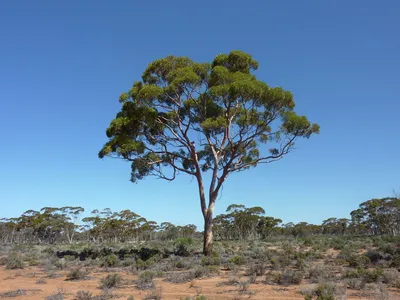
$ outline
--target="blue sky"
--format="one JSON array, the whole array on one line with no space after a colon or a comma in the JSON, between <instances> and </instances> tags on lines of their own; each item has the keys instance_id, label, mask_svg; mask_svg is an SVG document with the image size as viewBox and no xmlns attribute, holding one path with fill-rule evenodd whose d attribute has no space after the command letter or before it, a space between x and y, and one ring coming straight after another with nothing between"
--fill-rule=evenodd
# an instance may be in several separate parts
<instances>
[{"instance_id":1,"label":"blue sky","mask_svg":"<svg viewBox=\"0 0 400 300\"><path fill-rule=\"evenodd\" d=\"M294 92L298 112L321 125L321 134L297 144L297 149L282 161L233 175L226 183L216 208L219 214L231 203L265 207L268 215L281 218L285 221L318 223L331 216L345 217L362 202L373 197L391 196L393 189L400 189L400 140L399 136L400 84L400 2L396 1L232 1L150 1L141 4L130 1L15 1L0 1L0 189L1 217L17 216L27 209L38 209L45 206L79 205L89 209L110 207L113 211L128 208L154 221L171 221L177 224L202 223L195 182L183 174L176 182L170 183L155 179L147 179L136 184L129 183L130 167L128 163L112 159L98 160L97 153L106 140L105 129L120 107L117 97L139 79L148 62L169 55L185 55L197 61L211 61L215 55L237 49L251 53L260 65L257 76L272 86L281 86Z\"/></svg>"}]
</instances>

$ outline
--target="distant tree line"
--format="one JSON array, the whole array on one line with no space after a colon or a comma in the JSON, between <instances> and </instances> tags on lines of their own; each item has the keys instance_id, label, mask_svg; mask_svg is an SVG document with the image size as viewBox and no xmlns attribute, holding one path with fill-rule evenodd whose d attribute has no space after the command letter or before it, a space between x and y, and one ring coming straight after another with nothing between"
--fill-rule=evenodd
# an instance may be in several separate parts
<instances>
[{"instance_id":1,"label":"distant tree line","mask_svg":"<svg viewBox=\"0 0 400 300\"><path fill-rule=\"evenodd\" d=\"M119 212L113 212L108 208L101 210L92 210L90 216L81 218L85 208L68 206L59 208L49 207L44 207L40 211L30 210L15 218L4 218L0 220L0 242L4 244L19 243L38 243L42 244L63 243L73 243L77 241L81 241L98 243L113 242L119 243L155 240L173 240L179 238L194 238L202 236L194 224L178 226L168 222L158 224L143 217L129 210L123 210ZM351 219L331 217L323 221L321 225L309 224L305 222L283 224L281 219L265 215L265 210L260 207L252 207L248 208L243 205L232 204L227 209L225 214L217 215L213 220L213 229L216 240L243 240L266 239L272 236L286 235L296 237L318 235L383 235L400 236L400 197L389 197L380 199L374 199L361 203L358 208L350 213Z\"/></svg>"}]
</instances>

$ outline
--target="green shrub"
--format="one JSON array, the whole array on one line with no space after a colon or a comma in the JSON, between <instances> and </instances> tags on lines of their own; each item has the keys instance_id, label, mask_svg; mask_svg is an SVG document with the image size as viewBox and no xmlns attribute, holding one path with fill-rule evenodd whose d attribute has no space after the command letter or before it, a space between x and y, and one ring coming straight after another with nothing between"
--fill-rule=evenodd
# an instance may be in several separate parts
<instances>
[{"instance_id":1,"label":"green shrub","mask_svg":"<svg viewBox=\"0 0 400 300\"><path fill-rule=\"evenodd\" d=\"M154 288L154 284L153 280L156 274L154 272L150 271L144 271L140 273L139 276L138 280L136 282L136 287L141 290L150 289Z\"/></svg>"},{"instance_id":2,"label":"green shrub","mask_svg":"<svg viewBox=\"0 0 400 300\"><path fill-rule=\"evenodd\" d=\"M7 258L6 266L5 264L6 269L22 269L24 268L24 264L23 260L20 255L19 255L16 253L10 253Z\"/></svg>"},{"instance_id":3,"label":"green shrub","mask_svg":"<svg viewBox=\"0 0 400 300\"><path fill-rule=\"evenodd\" d=\"M119 262L119 261L118 257L114 254L110 254L106 256L104 256L102 261L100 265L103 267L114 267L118 266Z\"/></svg>"},{"instance_id":4,"label":"green shrub","mask_svg":"<svg viewBox=\"0 0 400 300\"><path fill-rule=\"evenodd\" d=\"M383 269L377 268L373 270L369 270L361 268L357 268L359 269L351 270L347 271L344 276L346 278L363 278L367 283L371 283L379 281L383 276Z\"/></svg>"},{"instance_id":5,"label":"green shrub","mask_svg":"<svg viewBox=\"0 0 400 300\"><path fill-rule=\"evenodd\" d=\"M209 256L204 256L201 260L201 262L200 262L202 266L207 266L220 265L221 262L219 257Z\"/></svg>"},{"instance_id":6,"label":"green shrub","mask_svg":"<svg viewBox=\"0 0 400 300\"><path fill-rule=\"evenodd\" d=\"M232 257L228 260L229 262L234 264L237 265L244 265L246 262L244 258L245 257L243 257L239 255L235 255L237 256Z\"/></svg>"},{"instance_id":7,"label":"green shrub","mask_svg":"<svg viewBox=\"0 0 400 300\"><path fill-rule=\"evenodd\" d=\"M175 255L182 256L189 256L190 253L189 248L193 243L193 239L191 238L177 238L174 243L175 250L174 251Z\"/></svg>"},{"instance_id":8,"label":"green shrub","mask_svg":"<svg viewBox=\"0 0 400 300\"><path fill-rule=\"evenodd\" d=\"M282 285L299 284L300 284L302 280L304 277L304 273L302 272L289 269L285 269L283 272L279 272L275 274L274 275L273 281L278 284Z\"/></svg>"},{"instance_id":9,"label":"green shrub","mask_svg":"<svg viewBox=\"0 0 400 300\"><path fill-rule=\"evenodd\" d=\"M82 270L81 268L77 268L70 271L66 276L66 280L70 280L72 281L83 280L88 279L88 274L86 270Z\"/></svg>"},{"instance_id":10,"label":"green shrub","mask_svg":"<svg viewBox=\"0 0 400 300\"><path fill-rule=\"evenodd\" d=\"M194 278L199 278L206 277L208 276L210 272L208 268L201 266L199 266L192 270L192 275L193 273Z\"/></svg>"},{"instance_id":11,"label":"green shrub","mask_svg":"<svg viewBox=\"0 0 400 300\"><path fill-rule=\"evenodd\" d=\"M347 263L348 261L350 267L357 268L364 268L370 265L371 261L369 258L369 257L362 255L352 255L347 259Z\"/></svg>"},{"instance_id":12,"label":"green shrub","mask_svg":"<svg viewBox=\"0 0 400 300\"><path fill-rule=\"evenodd\" d=\"M117 287L121 284L122 280L121 276L119 274L113 273L115 274L109 274L104 278L101 281L101 286L102 288L106 288L108 289Z\"/></svg>"}]
</instances>

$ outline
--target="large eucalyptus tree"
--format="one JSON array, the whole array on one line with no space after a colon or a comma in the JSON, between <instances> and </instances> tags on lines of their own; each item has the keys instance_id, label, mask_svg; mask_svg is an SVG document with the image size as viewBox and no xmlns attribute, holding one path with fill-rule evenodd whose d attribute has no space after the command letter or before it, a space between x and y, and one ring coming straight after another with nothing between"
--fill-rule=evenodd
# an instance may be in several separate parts
<instances>
[{"instance_id":1,"label":"large eucalyptus tree","mask_svg":"<svg viewBox=\"0 0 400 300\"><path fill-rule=\"evenodd\" d=\"M99 152L99 157L114 156L131 162L131 180L135 182L151 175L170 181L174 180L177 174L182 173L195 177L197 182L201 209L204 219L204 254L209 255L212 250L212 224L215 202L223 184L231 173L244 170L262 163L268 163L279 160L292 150L297 137L309 138L313 133L318 133L320 127L316 124L311 124L305 116L298 116L294 111L295 104L291 93L279 87L272 88L262 81L258 80L253 73L258 67L258 63L250 55L240 51L233 51L228 54L220 54L210 63L197 63L186 57L169 56L150 63L142 75L142 80L135 82L130 90L120 96L121 109L106 131L109 140ZM208 190L204 180L204 172L211 172Z\"/></svg>"}]
</instances>

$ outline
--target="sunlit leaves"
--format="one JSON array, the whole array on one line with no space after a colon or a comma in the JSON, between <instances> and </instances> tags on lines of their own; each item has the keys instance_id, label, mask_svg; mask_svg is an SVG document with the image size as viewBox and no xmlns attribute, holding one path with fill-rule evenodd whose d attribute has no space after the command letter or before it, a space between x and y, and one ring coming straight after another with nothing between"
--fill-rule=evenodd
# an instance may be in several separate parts
<instances>
[{"instance_id":1,"label":"sunlit leaves","mask_svg":"<svg viewBox=\"0 0 400 300\"><path fill-rule=\"evenodd\" d=\"M260 162L274 160L288 153L297 137L307 137L319 131L318 125L310 123L306 117L299 116L293 111L295 104L291 93L279 87L272 88L262 81L258 80L253 72L258 69L258 63L248 54L241 51L232 51L228 54L220 54L210 63L197 63L186 57L170 56L151 62L142 75L142 80L135 82L130 90L120 96L121 110L110 124L106 132L109 139L100 152L99 157L110 156L123 158L132 162L132 182L153 175L166 179L163 169L167 166L172 167L174 179L176 172L185 172L193 176L198 171L217 170L223 174L256 166ZM270 144L267 148L260 147L261 144Z\"/></svg>"}]
</instances>

